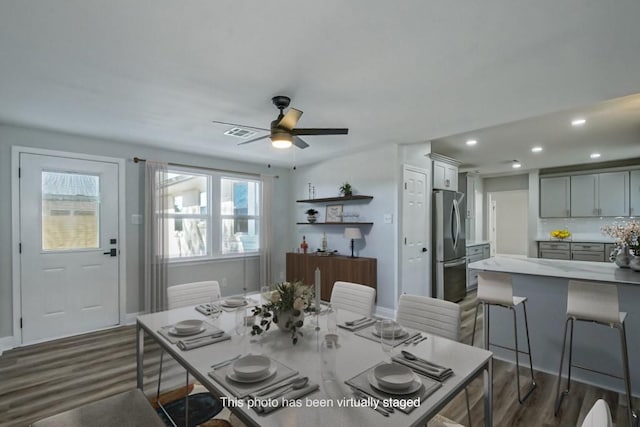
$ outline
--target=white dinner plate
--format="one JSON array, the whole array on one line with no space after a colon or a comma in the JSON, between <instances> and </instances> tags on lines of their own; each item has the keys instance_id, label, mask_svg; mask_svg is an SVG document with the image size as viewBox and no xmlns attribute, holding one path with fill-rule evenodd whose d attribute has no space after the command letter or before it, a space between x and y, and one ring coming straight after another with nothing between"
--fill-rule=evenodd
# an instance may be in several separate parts
<instances>
[{"instance_id":1,"label":"white dinner plate","mask_svg":"<svg viewBox=\"0 0 640 427\"><path fill-rule=\"evenodd\" d=\"M188 320L180 321L174 324L174 329L180 333L191 333L197 331L201 329L203 325L203 321L198 319L190 319Z\"/></svg>"},{"instance_id":2,"label":"white dinner plate","mask_svg":"<svg viewBox=\"0 0 640 427\"><path fill-rule=\"evenodd\" d=\"M402 330L398 332L397 332L393 335L394 339L400 339L405 337L409 334L406 330ZM374 329L373 331L372 329L372 334L377 337L381 337L380 333ZM386 333L383 338L391 338L391 334L387 335Z\"/></svg>"},{"instance_id":3,"label":"white dinner plate","mask_svg":"<svg viewBox=\"0 0 640 427\"><path fill-rule=\"evenodd\" d=\"M185 332L181 332L175 329L175 327L171 327L168 332L170 335L177 336L187 336L194 335L198 334L202 332L206 329L203 325L199 329L191 331Z\"/></svg>"},{"instance_id":4,"label":"white dinner plate","mask_svg":"<svg viewBox=\"0 0 640 427\"><path fill-rule=\"evenodd\" d=\"M381 385L376 379L372 369L368 374L368 380L370 385L376 389L385 393L395 395L406 395L414 393L419 390L423 386L422 382L419 377L416 376L416 379L411 383L409 387L405 389L399 390L390 389Z\"/></svg>"},{"instance_id":5,"label":"white dinner plate","mask_svg":"<svg viewBox=\"0 0 640 427\"><path fill-rule=\"evenodd\" d=\"M376 379L380 385L388 389L399 390L404 390L411 386L412 383L419 377L407 366L395 363L384 363L386 364L381 364L375 367L373 371Z\"/></svg>"},{"instance_id":6,"label":"white dinner plate","mask_svg":"<svg viewBox=\"0 0 640 427\"><path fill-rule=\"evenodd\" d=\"M231 380L235 382L248 384L260 382L268 379L274 376L277 372L277 366L274 364L272 364L268 371L264 375L260 377L249 379L240 378L236 376L233 370L229 370L226 375L227 379Z\"/></svg>"},{"instance_id":7,"label":"white dinner plate","mask_svg":"<svg viewBox=\"0 0 640 427\"><path fill-rule=\"evenodd\" d=\"M232 368L235 376L240 379L251 380L262 377L268 372L272 364L270 358L260 355L248 355L237 360L233 363Z\"/></svg>"}]
</instances>

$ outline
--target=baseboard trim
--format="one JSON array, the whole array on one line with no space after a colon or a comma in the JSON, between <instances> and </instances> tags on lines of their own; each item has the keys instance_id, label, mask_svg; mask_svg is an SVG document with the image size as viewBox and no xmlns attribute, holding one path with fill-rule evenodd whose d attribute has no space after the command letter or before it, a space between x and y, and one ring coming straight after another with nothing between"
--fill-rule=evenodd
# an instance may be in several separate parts
<instances>
[{"instance_id":1,"label":"baseboard trim","mask_svg":"<svg viewBox=\"0 0 640 427\"><path fill-rule=\"evenodd\" d=\"M125 325L131 325L136 323L136 321L137 317L145 313L143 312L135 312L133 313L126 313L125 318Z\"/></svg>"},{"instance_id":2,"label":"baseboard trim","mask_svg":"<svg viewBox=\"0 0 640 427\"><path fill-rule=\"evenodd\" d=\"M4 337L0 337L0 356L5 351L12 349L16 346L16 344L13 336L8 336Z\"/></svg>"}]
</instances>

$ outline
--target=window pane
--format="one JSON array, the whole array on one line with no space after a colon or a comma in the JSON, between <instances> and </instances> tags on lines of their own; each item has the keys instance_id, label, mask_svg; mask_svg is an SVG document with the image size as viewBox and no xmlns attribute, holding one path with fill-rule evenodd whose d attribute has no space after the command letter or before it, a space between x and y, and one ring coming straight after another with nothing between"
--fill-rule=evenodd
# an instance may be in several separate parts
<instances>
[{"instance_id":1,"label":"window pane","mask_svg":"<svg viewBox=\"0 0 640 427\"><path fill-rule=\"evenodd\" d=\"M169 257L186 257L203 256L207 255L207 221L203 219L177 218L172 217L167 219L168 229L168 249Z\"/></svg>"},{"instance_id":2,"label":"window pane","mask_svg":"<svg viewBox=\"0 0 640 427\"><path fill-rule=\"evenodd\" d=\"M259 222L255 219L222 219L222 254L232 253L255 252L259 250ZM236 231L240 229L242 231Z\"/></svg>"},{"instance_id":3,"label":"window pane","mask_svg":"<svg viewBox=\"0 0 640 427\"><path fill-rule=\"evenodd\" d=\"M167 199L165 203L165 213L197 214L206 213L206 197L201 197L201 194L207 194L207 177L200 175L177 173L169 172L165 183L167 187Z\"/></svg>"},{"instance_id":4,"label":"window pane","mask_svg":"<svg viewBox=\"0 0 640 427\"><path fill-rule=\"evenodd\" d=\"M99 176L42 171L42 246L43 250L94 249L99 247Z\"/></svg>"},{"instance_id":5,"label":"window pane","mask_svg":"<svg viewBox=\"0 0 640 427\"><path fill-rule=\"evenodd\" d=\"M259 189L257 181L250 181L238 179L221 178L221 214L238 216L247 215L259 215Z\"/></svg>"}]
</instances>

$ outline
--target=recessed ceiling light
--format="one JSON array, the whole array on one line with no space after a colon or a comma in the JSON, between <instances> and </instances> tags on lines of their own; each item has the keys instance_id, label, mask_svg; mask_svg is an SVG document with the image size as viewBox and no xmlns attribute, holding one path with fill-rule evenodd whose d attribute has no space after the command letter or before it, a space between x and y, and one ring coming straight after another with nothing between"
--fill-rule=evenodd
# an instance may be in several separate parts
<instances>
[{"instance_id":1,"label":"recessed ceiling light","mask_svg":"<svg viewBox=\"0 0 640 427\"><path fill-rule=\"evenodd\" d=\"M572 120L571 125L575 127L581 126L585 124L587 119L579 118L577 119Z\"/></svg>"},{"instance_id":2,"label":"recessed ceiling light","mask_svg":"<svg viewBox=\"0 0 640 427\"><path fill-rule=\"evenodd\" d=\"M593 153L589 155L591 159L596 159L601 157L601 154L599 153Z\"/></svg>"},{"instance_id":3,"label":"recessed ceiling light","mask_svg":"<svg viewBox=\"0 0 640 427\"><path fill-rule=\"evenodd\" d=\"M521 163L520 163L516 161L512 164L512 168L517 169L522 167Z\"/></svg>"},{"instance_id":4,"label":"recessed ceiling light","mask_svg":"<svg viewBox=\"0 0 640 427\"><path fill-rule=\"evenodd\" d=\"M466 141L466 145L471 146L472 146L477 144L477 140L471 139Z\"/></svg>"},{"instance_id":5,"label":"recessed ceiling light","mask_svg":"<svg viewBox=\"0 0 640 427\"><path fill-rule=\"evenodd\" d=\"M539 146L536 146L531 148L531 151L535 153L539 153L539 152L543 151L543 147Z\"/></svg>"}]
</instances>

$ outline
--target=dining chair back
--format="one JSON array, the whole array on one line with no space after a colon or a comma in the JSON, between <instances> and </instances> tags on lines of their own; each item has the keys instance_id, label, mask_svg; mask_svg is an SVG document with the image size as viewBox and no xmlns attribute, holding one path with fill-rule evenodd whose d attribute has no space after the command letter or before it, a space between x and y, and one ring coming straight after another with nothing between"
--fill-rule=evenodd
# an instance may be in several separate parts
<instances>
[{"instance_id":1,"label":"dining chair back","mask_svg":"<svg viewBox=\"0 0 640 427\"><path fill-rule=\"evenodd\" d=\"M609 408L607 404L603 399L598 399L595 403L591 409L588 413L580 427L612 427L613 425L611 414Z\"/></svg>"},{"instance_id":2,"label":"dining chair back","mask_svg":"<svg viewBox=\"0 0 640 427\"><path fill-rule=\"evenodd\" d=\"M167 293L168 309L173 309L193 305L210 302L211 297L215 295L220 295L220 287L218 281L211 280L209 281L204 281L181 284L170 286L167 289Z\"/></svg>"},{"instance_id":3,"label":"dining chair back","mask_svg":"<svg viewBox=\"0 0 640 427\"><path fill-rule=\"evenodd\" d=\"M350 282L336 281L333 287L330 300L332 307L346 310L369 317L372 315L375 302L376 290L371 287Z\"/></svg>"},{"instance_id":4,"label":"dining chair back","mask_svg":"<svg viewBox=\"0 0 640 427\"><path fill-rule=\"evenodd\" d=\"M460 342L461 308L458 304L448 301L423 296L411 295L400 295L397 317L397 321L404 326Z\"/></svg>"}]
</instances>

